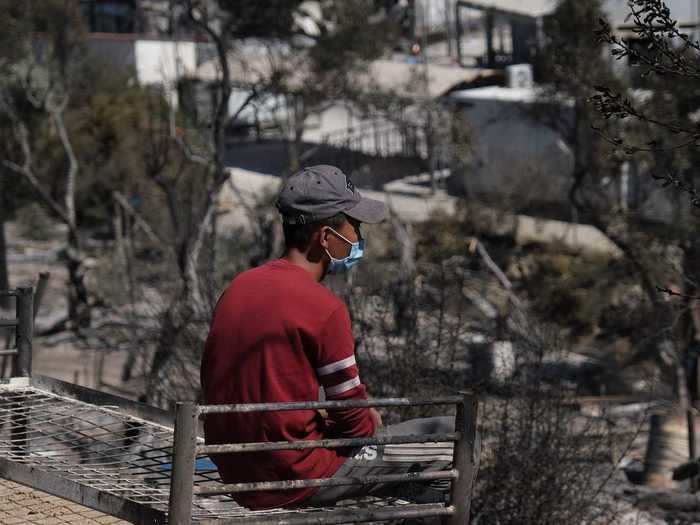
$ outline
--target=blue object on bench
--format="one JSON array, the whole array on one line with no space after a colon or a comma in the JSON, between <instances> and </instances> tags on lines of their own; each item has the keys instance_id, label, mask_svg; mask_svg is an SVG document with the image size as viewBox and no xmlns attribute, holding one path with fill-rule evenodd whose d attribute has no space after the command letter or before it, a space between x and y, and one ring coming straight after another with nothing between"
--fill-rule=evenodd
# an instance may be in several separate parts
<instances>
[{"instance_id":1,"label":"blue object on bench","mask_svg":"<svg viewBox=\"0 0 700 525\"><path fill-rule=\"evenodd\" d=\"M208 471L216 471L217 469L216 465L213 463L209 457L197 458L195 465L195 472ZM168 471L172 470L172 463L168 463L161 466L161 470Z\"/></svg>"}]
</instances>

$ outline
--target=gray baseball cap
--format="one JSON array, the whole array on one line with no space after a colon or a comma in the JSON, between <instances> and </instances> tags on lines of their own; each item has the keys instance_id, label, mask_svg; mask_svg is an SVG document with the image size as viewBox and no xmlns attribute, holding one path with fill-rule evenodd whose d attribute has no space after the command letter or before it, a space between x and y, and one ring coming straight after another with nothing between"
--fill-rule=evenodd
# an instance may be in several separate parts
<instances>
[{"instance_id":1,"label":"gray baseball cap","mask_svg":"<svg viewBox=\"0 0 700 525\"><path fill-rule=\"evenodd\" d=\"M277 206L286 224L304 224L329 218L337 214L342 213L363 223L377 224L386 219L386 207L383 202L363 197L357 190L352 182L339 168L328 165L317 165L302 169L288 178L283 187L278 199Z\"/></svg>"}]
</instances>

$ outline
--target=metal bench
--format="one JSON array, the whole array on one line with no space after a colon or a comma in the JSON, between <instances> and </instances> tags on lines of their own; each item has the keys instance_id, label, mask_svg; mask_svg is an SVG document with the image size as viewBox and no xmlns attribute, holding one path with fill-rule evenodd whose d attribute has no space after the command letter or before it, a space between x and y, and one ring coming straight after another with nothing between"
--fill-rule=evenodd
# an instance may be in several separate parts
<instances>
[{"instance_id":1,"label":"metal bench","mask_svg":"<svg viewBox=\"0 0 700 525\"><path fill-rule=\"evenodd\" d=\"M469 508L476 451L474 447L477 401L471 394L428 400L389 399L343 402L322 402L252 405L200 405L181 403L177 404L174 428L171 413L112 395L45 377L31 375L31 324L21 320L33 318L25 301L31 302L31 291L11 291L18 300L18 318L3 324L17 329L14 377L0 380L0 476L73 501L138 524L185 524L194 523L280 524L341 523L441 516L452 525L468 523ZM444 435L417 436L268 443L206 445L198 430L200 419L214 413L310 409L369 406L394 407L453 403L457 408L455 432ZM249 451L354 446L387 443L421 443L435 441L454 441L454 467L441 472L417 473L360 479L295 480L260 483L223 484L207 455ZM450 502L442 504L413 504L395 498L352 502L344 506L253 511L238 505L231 496L235 492L382 482L430 481L435 479L451 480Z\"/></svg>"}]
</instances>

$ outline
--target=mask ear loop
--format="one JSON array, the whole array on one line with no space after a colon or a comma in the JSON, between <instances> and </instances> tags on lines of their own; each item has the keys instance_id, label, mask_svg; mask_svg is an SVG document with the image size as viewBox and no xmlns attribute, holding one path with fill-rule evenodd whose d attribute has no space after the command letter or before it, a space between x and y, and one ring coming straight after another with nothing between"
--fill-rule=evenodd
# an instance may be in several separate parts
<instances>
[{"instance_id":1,"label":"mask ear loop","mask_svg":"<svg viewBox=\"0 0 700 525\"><path fill-rule=\"evenodd\" d=\"M333 227L328 226L328 229L332 231L333 233L346 242L350 245L353 246L359 243L359 239L357 243L354 243L350 241L345 237L341 234L332 228Z\"/></svg>"}]
</instances>

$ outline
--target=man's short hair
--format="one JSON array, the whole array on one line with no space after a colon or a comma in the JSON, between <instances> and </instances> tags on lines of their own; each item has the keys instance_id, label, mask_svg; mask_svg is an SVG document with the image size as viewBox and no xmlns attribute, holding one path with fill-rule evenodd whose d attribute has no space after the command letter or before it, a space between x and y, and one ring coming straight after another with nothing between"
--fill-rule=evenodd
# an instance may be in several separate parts
<instances>
[{"instance_id":1,"label":"man's short hair","mask_svg":"<svg viewBox=\"0 0 700 525\"><path fill-rule=\"evenodd\" d=\"M339 229L348 220L344 213L339 213L331 217L317 221L304 224L291 224L283 223L283 229L286 249L296 248L302 251L307 249L314 233L323 226L329 226L334 229Z\"/></svg>"}]
</instances>

